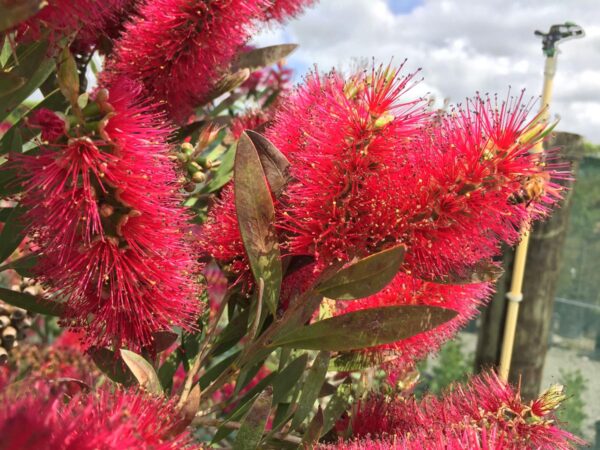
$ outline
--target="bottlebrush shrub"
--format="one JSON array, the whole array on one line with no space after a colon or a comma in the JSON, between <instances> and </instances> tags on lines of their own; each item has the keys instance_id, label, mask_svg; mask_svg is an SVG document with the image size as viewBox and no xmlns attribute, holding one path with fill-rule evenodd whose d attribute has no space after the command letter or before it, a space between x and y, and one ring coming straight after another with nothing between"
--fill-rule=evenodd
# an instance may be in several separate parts
<instances>
[{"instance_id":1,"label":"bottlebrush shrub","mask_svg":"<svg viewBox=\"0 0 600 450\"><path fill-rule=\"evenodd\" d=\"M434 351L472 317L491 291L498 269L492 260L501 242L515 243L520 229L546 214L562 193L556 182L562 175L549 154L535 155L528 151L549 132L521 96L500 100L476 97L445 115L431 112L424 101L409 96L416 75L403 75L401 68L378 66L348 74L311 72L298 87L289 90L290 71L281 61L296 47L292 44L253 49L245 43L260 24L273 24L301 11L311 1L166 0L65 3L7 2L0 6L3 46L0 91L0 124L7 123L0 138L0 223L0 271L17 285L23 276L41 288L15 291L0 286L0 301L16 306L34 322L2 367L0 420L3 448L198 448L213 445L245 449L327 445L373 448L429 442L432 448L468 442L474 447L509 448L527 436L533 446L545 446L551 437L564 447L577 442L551 422L543 403L526 404L490 374L440 400L410 401L415 361ZM105 54L105 68L90 91L84 86L89 61L97 52ZM406 400L402 403L366 396L384 378ZM16 334L6 313L0 325L2 336ZM25 101L38 87L45 97L38 105ZM398 423L410 408L419 414ZM60 328L68 331L52 343Z\"/></svg>"},{"instance_id":2,"label":"bottlebrush shrub","mask_svg":"<svg viewBox=\"0 0 600 450\"><path fill-rule=\"evenodd\" d=\"M360 440L355 442L343 443L332 448L364 449L383 448L386 443L393 449L432 448L485 448L520 449L525 448L548 449L572 449L575 444L582 445L584 441L557 427L554 411L566 397L559 386L553 386L528 404L522 401L518 390L514 390L490 372L473 378L465 385L454 385L440 399L430 394L417 403L414 399L390 398L375 394L356 405L349 423L351 435Z\"/></svg>"}]
</instances>

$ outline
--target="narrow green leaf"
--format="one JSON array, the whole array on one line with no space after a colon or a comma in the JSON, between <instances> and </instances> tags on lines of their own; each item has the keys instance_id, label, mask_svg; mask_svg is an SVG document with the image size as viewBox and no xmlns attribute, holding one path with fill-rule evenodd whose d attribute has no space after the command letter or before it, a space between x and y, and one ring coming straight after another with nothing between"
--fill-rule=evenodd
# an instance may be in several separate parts
<instances>
[{"instance_id":1,"label":"narrow green leaf","mask_svg":"<svg viewBox=\"0 0 600 450\"><path fill-rule=\"evenodd\" d=\"M59 57L57 75L58 83L60 90L64 96L74 108L79 108L78 103L80 85L79 84L79 75L76 62L68 47L66 46L61 53Z\"/></svg>"},{"instance_id":2,"label":"narrow green leaf","mask_svg":"<svg viewBox=\"0 0 600 450\"><path fill-rule=\"evenodd\" d=\"M0 51L0 67L4 67L12 54L12 48L11 43L8 36L7 36L0 38L3 42L2 48Z\"/></svg>"},{"instance_id":3,"label":"narrow green leaf","mask_svg":"<svg viewBox=\"0 0 600 450\"><path fill-rule=\"evenodd\" d=\"M37 254L30 254L14 260L4 265L0 266L0 272L11 269L14 270L22 276L27 277L33 277L34 273L32 269L36 266L39 258Z\"/></svg>"},{"instance_id":4,"label":"narrow green leaf","mask_svg":"<svg viewBox=\"0 0 600 450\"><path fill-rule=\"evenodd\" d=\"M159 379L152 365L145 359L141 356L131 351L125 349L121 349L120 352L121 357L133 374L138 382L141 388L152 394L159 395L163 393L162 387Z\"/></svg>"},{"instance_id":5,"label":"narrow green leaf","mask_svg":"<svg viewBox=\"0 0 600 450\"><path fill-rule=\"evenodd\" d=\"M279 297L282 275L282 269L277 237L274 226L275 214L272 198L257 150L248 135L243 133L238 143L235 160L234 173L234 185L236 212L241 235L255 280L263 279L265 283L264 300L271 313L275 314Z\"/></svg>"},{"instance_id":6,"label":"narrow green leaf","mask_svg":"<svg viewBox=\"0 0 600 450\"><path fill-rule=\"evenodd\" d=\"M35 14L47 4L47 1L43 0L20 0L16 1L0 1L0 33L17 25L21 22L26 20Z\"/></svg>"},{"instance_id":7,"label":"narrow green leaf","mask_svg":"<svg viewBox=\"0 0 600 450\"><path fill-rule=\"evenodd\" d=\"M37 89L48 77L54 69L55 63L53 59L47 56L48 42L44 41L37 41L31 44L19 45L17 52L17 56L19 64L14 66L12 70L16 76L22 77L26 79L24 85L7 95L2 97L2 108L0 108L0 121L4 120L11 112Z\"/></svg>"},{"instance_id":8,"label":"narrow green leaf","mask_svg":"<svg viewBox=\"0 0 600 450\"><path fill-rule=\"evenodd\" d=\"M258 153L263 169L271 190L276 198L280 195L290 179L289 170L290 162L270 141L260 134L251 130L246 130L247 135L252 141Z\"/></svg>"},{"instance_id":9,"label":"narrow green leaf","mask_svg":"<svg viewBox=\"0 0 600 450\"><path fill-rule=\"evenodd\" d=\"M227 368L232 365L238 357L242 351L237 351L234 353L226 357L217 363L207 370L203 376L199 380L199 384L202 389L207 388L210 384L213 381Z\"/></svg>"},{"instance_id":10,"label":"narrow green leaf","mask_svg":"<svg viewBox=\"0 0 600 450\"><path fill-rule=\"evenodd\" d=\"M13 152L23 153L23 140L22 136L21 131L20 129L16 128L13 135L11 142L11 147Z\"/></svg>"},{"instance_id":11,"label":"narrow green leaf","mask_svg":"<svg viewBox=\"0 0 600 450\"><path fill-rule=\"evenodd\" d=\"M258 449L263 436L268 418L270 414L272 399L272 392L269 386L265 391L261 393L255 401L242 423L233 446L233 450L253 450Z\"/></svg>"},{"instance_id":12,"label":"narrow green leaf","mask_svg":"<svg viewBox=\"0 0 600 450\"><path fill-rule=\"evenodd\" d=\"M308 354L304 353L293 361L286 367L277 374L273 381L273 403L276 404L283 402L290 391L299 383L308 362Z\"/></svg>"},{"instance_id":13,"label":"narrow green leaf","mask_svg":"<svg viewBox=\"0 0 600 450\"><path fill-rule=\"evenodd\" d=\"M61 316L64 310L64 306L58 302L47 300L43 298L20 292L10 290L10 289L0 287L0 299L7 303L27 310L31 312L52 316Z\"/></svg>"},{"instance_id":14,"label":"narrow green leaf","mask_svg":"<svg viewBox=\"0 0 600 450\"><path fill-rule=\"evenodd\" d=\"M324 413L320 405L313 419L308 426L306 431L302 439L302 445L306 448L313 448L315 444L317 444L322 432L324 423Z\"/></svg>"},{"instance_id":15,"label":"narrow green leaf","mask_svg":"<svg viewBox=\"0 0 600 450\"><path fill-rule=\"evenodd\" d=\"M380 291L392 280L399 270L404 258L405 248L402 244L371 255L345 267L329 278L321 282L317 287L317 291L327 298L343 300L349 300L367 297Z\"/></svg>"},{"instance_id":16,"label":"narrow green leaf","mask_svg":"<svg viewBox=\"0 0 600 450\"><path fill-rule=\"evenodd\" d=\"M162 387L167 392L171 390L173 383L173 377L181 363L181 356L179 351L173 351L167 358L164 362L160 367L158 371L158 377Z\"/></svg>"},{"instance_id":17,"label":"narrow green leaf","mask_svg":"<svg viewBox=\"0 0 600 450\"><path fill-rule=\"evenodd\" d=\"M344 372L361 371L393 360L399 356L394 352L389 353L383 352L375 352L366 354L365 352L357 351L352 351L350 352L343 352L331 360L329 368L330 371L339 371Z\"/></svg>"},{"instance_id":18,"label":"narrow green leaf","mask_svg":"<svg viewBox=\"0 0 600 450\"><path fill-rule=\"evenodd\" d=\"M312 410L315 402L317 399L322 386L325 381L325 378L328 368L330 356L329 352L321 351L315 359L312 366L309 370L305 380L299 400L297 409L292 420L292 428L296 429L301 425Z\"/></svg>"},{"instance_id":19,"label":"narrow green leaf","mask_svg":"<svg viewBox=\"0 0 600 450\"><path fill-rule=\"evenodd\" d=\"M99 348L91 351L91 356L97 367L110 379L115 382L129 387L135 383L135 378L121 359L117 356L115 352L106 348Z\"/></svg>"},{"instance_id":20,"label":"narrow green leaf","mask_svg":"<svg viewBox=\"0 0 600 450\"><path fill-rule=\"evenodd\" d=\"M307 326L297 328L279 337L272 343L271 348L279 346L317 350L340 351L347 351L370 347L395 342L432 329L450 320L456 316L456 311L429 306L415 305L405 305L374 308L356 311L313 323Z\"/></svg>"},{"instance_id":21,"label":"narrow green leaf","mask_svg":"<svg viewBox=\"0 0 600 450\"><path fill-rule=\"evenodd\" d=\"M25 84L26 79L11 72L4 71L0 71L0 99L5 96L15 91Z\"/></svg>"},{"instance_id":22,"label":"narrow green leaf","mask_svg":"<svg viewBox=\"0 0 600 450\"><path fill-rule=\"evenodd\" d=\"M23 219L24 209L18 206L13 209L0 233L0 261L6 260L18 247L25 237L25 231L26 225Z\"/></svg>"},{"instance_id":23,"label":"narrow green leaf","mask_svg":"<svg viewBox=\"0 0 600 450\"><path fill-rule=\"evenodd\" d=\"M496 281L503 273L502 267L500 267L491 260L481 260L471 267L460 273L449 273L444 276L426 279L425 280L440 284L445 284L458 285Z\"/></svg>"},{"instance_id":24,"label":"narrow green leaf","mask_svg":"<svg viewBox=\"0 0 600 450\"><path fill-rule=\"evenodd\" d=\"M326 434L334 426L337 421L348 408L351 388L348 384L343 383L338 388L337 392L332 396L324 410L324 418L322 431L322 435Z\"/></svg>"},{"instance_id":25,"label":"narrow green leaf","mask_svg":"<svg viewBox=\"0 0 600 450\"><path fill-rule=\"evenodd\" d=\"M296 44L280 44L251 50L247 52L240 54L232 66L232 70L238 70L246 67L252 71L269 66L277 62L286 57L295 50L299 46Z\"/></svg>"}]
</instances>

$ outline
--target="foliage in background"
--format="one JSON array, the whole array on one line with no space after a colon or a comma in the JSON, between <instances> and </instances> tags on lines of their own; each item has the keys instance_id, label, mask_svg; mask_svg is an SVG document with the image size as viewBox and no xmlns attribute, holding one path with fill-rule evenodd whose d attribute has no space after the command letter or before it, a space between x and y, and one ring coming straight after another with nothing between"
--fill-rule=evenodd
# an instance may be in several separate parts
<instances>
[{"instance_id":1,"label":"foliage in background","mask_svg":"<svg viewBox=\"0 0 600 450\"><path fill-rule=\"evenodd\" d=\"M572 370L560 369L560 375L559 382L564 385L567 396L563 406L557 414L557 418L564 423L564 428L574 434L582 435L583 422L586 420L587 416L584 411L585 405L584 401L587 389L587 381L580 370Z\"/></svg>"}]
</instances>

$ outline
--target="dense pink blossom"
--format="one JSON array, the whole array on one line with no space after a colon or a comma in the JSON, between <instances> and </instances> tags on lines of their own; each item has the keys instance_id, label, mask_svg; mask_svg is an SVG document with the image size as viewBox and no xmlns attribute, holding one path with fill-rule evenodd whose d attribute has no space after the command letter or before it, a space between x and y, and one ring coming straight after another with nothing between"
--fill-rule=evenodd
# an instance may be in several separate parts
<instances>
[{"instance_id":1,"label":"dense pink blossom","mask_svg":"<svg viewBox=\"0 0 600 450\"><path fill-rule=\"evenodd\" d=\"M531 104L524 104L522 92L518 98L510 97L503 101L477 97L462 108L458 108L423 130L418 139L413 140L410 155L415 174L409 181L417 186L411 203L419 215L411 218L412 232L407 242L409 249L406 261L415 274L428 278L446 274L450 272L459 273L478 261L497 254L499 242L514 243L518 238L522 227L528 225L530 220L541 217L560 196L560 189L555 179L566 176L550 161L543 161L543 156L529 152L542 130L535 127L538 118L528 119ZM515 201L532 179L544 179L544 187L540 197Z\"/></svg>"},{"instance_id":2,"label":"dense pink blossom","mask_svg":"<svg viewBox=\"0 0 600 450\"><path fill-rule=\"evenodd\" d=\"M18 450L29 448L54 450L137 449L170 450L200 448L193 444L190 435L182 424L182 419L176 411L173 403L132 390L117 390L113 392L107 387L85 394L78 394L71 398L64 395L61 389L40 383L35 389L16 396L2 395L3 407L0 412L0 432L2 436L2 448L8 450Z\"/></svg>"},{"instance_id":3,"label":"dense pink blossom","mask_svg":"<svg viewBox=\"0 0 600 450\"><path fill-rule=\"evenodd\" d=\"M37 156L13 155L16 164L20 164L25 192L21 203L28 208L27 217L30 232L42 255L39 270L39 278L49 286L51 295L58 295L66 299L65 325L85 331L85 339L89 345L125 345L135 349L151 345L154 332L176 326L190 327L199 308L192 278L195 268L192 249L186 240L187 232L186 215L181 207L174 166L169 159L166 138L169 132L151 106L139 101L139 90L134 83L122 80L111 88L109 102L112 110L103 121L99 135L72 137L66 142L43 146Z\"/></svg>"},{"instance_id":4,"label":"dense pink blossom","mask_svg":"<svg viewBox=\"0 0 600 450\"><path fill-rule=\"evenodd\" d=\"M373 395L359 402L354 409L351 420L352 436L356 438L384 438L384 442L394 442L398 449L418 448L419 442L431 443L431 448L444 448L444 442L451 448L465 448L459 446L461 438L473 444L469 448L514 449L570 449L584 442L558 427L553 412L565 398L560 386L553 386L532 402L527 403L522 400L518 391L502 381L492 372L472 378L467 385L455 385L441 397L427 395L420 401L400 397L392 399L377 395ZM371 447L368 440L341 448L377 449L379 444L376 440Z\"/></svg>"},{"instance_id":5,"label":"dense pink blossom","mask_svg":"<svg viewBox=\"0 0 600 450\"><path fill-rule=\"evenodd\" d=\"M109 76L124 76L144 83L146 95L162 103L175 119L184 120L191 114L194 107L200 105L241 47L249 38L257 21L264 17L264 10L268 5L268 0L218 0L207 2L200 0L154 0L139 7L139 15L128 24L122 36L116 44L114 55L108 65Z\"/></svg>"},{"instance_id":6,"label":"dense pink blossom","mask_svg":"<svg viewBox=\"0 0 600 450\"><path fill-rule=\"evenodd\" d=\"M315 4L318 0L270 0L270 5L268 5L266 10L267 18L282 22L301 13L306 8L310 7Z\"/></svg>"},{"instance_id":7,"label":"dense pink blossom","mask_svg":"<svg viewBox=\"0 0 600 450\"><path fill-rule=\"evenodd\" d=\"M220 197L211 208L207 220L198 232L199 246L203 255L214 259L224 267L226 273L235 275L245 286L251 281L250 268L241 236L235 208L233 183L229 183L223 190Z\"/></svg>"},{"instance_id":8,"label":"dense pink blossom","mask_svg":"<svg viewBox=\"0 0 600 450\"><path fill-rule=\"evenodd\" d=\"M104 34L106 28L122 11L131 0L105 0L100 2L93 0L49 0L44 8L34 16L18 26L19 39L39 39L44 32L48 32L50 41L55 42L64 37L68 37L77 32L78 41L87 44L91 44L97 40L99 36Z\"/></svg>"},{"instance_id":9,"label":"dense pink blossom","mask_svg":"<svg viewBox=\"0 0 600 450\"><path fill-rule=\"evenodd\" d=\"M399 208L399 202L405 202L406 189L410 187L403 178L410 173L410 167L406 168L406 147L427 117L423 102L404 100L403 94L411 85L414 76L402 77L397 69L381 68L355 74L346 79L336 72L326 75L310 74L302 86L283 102L272 126L265 135L289 158L294 182L290 184L282 200L284 207L280 227L290 234L289 253L314 256L320 268L336 260L347 260L354 256L367 254L379 248L382 244L398 241L407 225L405 207Z\"/></svg>"},{"instance_id":10,"label":"dense pink blossom","mask_svg":"<svg viewBox=\"0 0 600 450\"><path fill-rule=\"evenodd\" d=\"M52 111L44 108L34 111L29 118L28 121L29 126L41 130L41 137L43 141L53 142L66 134L66 124L65 120Z\"/></svg>"},{"instance_id":11,"label":"dense pink blossom","mask_svg":"<svg viewBox=\"0 0 600 450\"><path fill-rule=\"evenodd\" d=\"M399 273L388 286L378 293L367 298L344 302L336 302L337 314L377 307L404 305L418 305L435 306L453 310L458 313L455 318L429 331L423 332L406 339L390 344L383 345L363 350L368 354L382 352L394 355L393 365L406 366L423 357L438 350L442 344L453 337L455 333L477 314L478 308L489 295L492 290L490 283L479 283L460 285L449 285L426 282L403 273Z\"/></svg>"}]
</instances>

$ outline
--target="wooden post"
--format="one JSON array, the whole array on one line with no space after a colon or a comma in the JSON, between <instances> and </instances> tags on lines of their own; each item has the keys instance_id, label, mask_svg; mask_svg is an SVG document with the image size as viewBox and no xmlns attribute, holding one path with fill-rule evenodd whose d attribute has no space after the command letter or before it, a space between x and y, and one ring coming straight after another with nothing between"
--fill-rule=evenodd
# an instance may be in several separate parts
<instances>
[{"instance_id":1,"label":"wooden post","mask_svg":"<svg viewBox=\"0 0 600 450\"><path fill-rule=\"evenodd\" d=\"M526 271L523 280L523 295L527 300L520 305L514 341L514 348L509 381L517 383L521 374L522 393L525 398L533 398L538 394L550 333L554 300L562 258L562 253L567 230L572 194L573 180L565 180L561 183L568 188L564 198L546 221L535 223L532 229L525 266L536 269ZM499 280L498 293L482 316L479 338L476 355L476 370L499 365L501 344L503 337L503 325L507 302L503 300L504 295L510 288L510 276L514 262L514 252L508 252L504 258L505 275ZM558 133L549 143L549 148L561 147L561 160L570 162L575 176L580 160L583 156L583 140L580 136L569 133Z\"/></svg>"}]
</instances>

